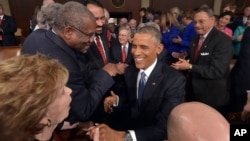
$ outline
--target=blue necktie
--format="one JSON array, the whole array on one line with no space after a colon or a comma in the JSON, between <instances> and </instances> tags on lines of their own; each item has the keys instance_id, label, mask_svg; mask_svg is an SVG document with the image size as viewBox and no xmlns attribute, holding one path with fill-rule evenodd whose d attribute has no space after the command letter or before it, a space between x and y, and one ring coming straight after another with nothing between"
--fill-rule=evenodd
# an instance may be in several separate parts
<instances>
[{"instance_id":1,"label":"blue necktie","mask_svg":"<svg viewBox=\"0 0 250 141\"><path fill-rule=\"evenodd\" d=\"M146 83L146 77L145 79L146 75L144 72L141 72L141 77L139 82L138 93L138 105L140 106L143 93L144 88Z\"/></svg>"}]
</instances>

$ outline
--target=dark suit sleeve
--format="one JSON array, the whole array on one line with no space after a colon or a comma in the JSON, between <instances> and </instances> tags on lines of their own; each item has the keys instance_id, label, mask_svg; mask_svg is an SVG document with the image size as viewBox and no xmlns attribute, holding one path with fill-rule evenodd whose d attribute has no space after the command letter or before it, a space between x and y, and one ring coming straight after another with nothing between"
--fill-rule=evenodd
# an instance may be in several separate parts
<instances>
[{"instance_id":1,"label":"dark suit sleeve","mask_svg":"<svg viewBox=\"0 0 250 141\"><path fill-rule=\"evenodd\" d=\"M162 98L163 100L161 107L156 115L152 115L156 117L156 120L154 125L152 125L148 126L144 128L136 129L135 130L137 141L149 141L158 140L158 141L166 139L167 135L167 129L166 131L167 125L167 120L172 109L176 106L184 101L185 89L185 79L181 74L177 73L172 73L165 78L171 80L166 81L166 83L164 87L161 88L164 89L164 93ZM157 104L157 103L158 102L154 103Z\"/></svg>"},{"instance_id":2,"label":"dark suit sleeve","mask_svg":"<svg viewBox=\"0 0 250 141\"><path fill-rule=\"evenodd\" d=\"M7 17L6 18L6 23L7 21L6 26L5 24L3 28L2 26L3 30L3 34L5 35L8 34L12 34L16 32L17 30L17 26L16 22L13 17L9 16Z\"/></svg>"},{"instance_id":3,"label":"dark suit sleeve","mask_svg":"<svg viewBox=\"0 0 250 141\"><path fill-rule=\"evenodd\" d=\"M224 33L218 33L221 31L217 31L215 35L214 33L212 38L210 42L207 45L208 49L210 47L214 48L210 51L211 58L204 59L204 62L206 62L206 64L193 65L191 72L196 74L197 75L202 78L211 79L218 79L223 78L229 69L229 65L232 57L233 52L232 41L230 38L224 35L221 35Z\"/></svg>"},{"instance_id":4,"label":"dark suit sleeve","mask_svg":"<svg viewBox=\"0 0 250 141\"><path fill-rule=\"evenodd\" d=\"M73 123L80 120L80 121L87 120L93 113L101 101L103 96L108 89L112 86L114 82L112 78L113 77L110 77L108 73L102 70L101 70L96 73L97 74L93 77L93 81L92 81L90 86L88 90L84 85L84 84L81 86L78 85L80 84L70 83L69 81L69 87L75 90L72 100L73 100L71 103L71 114L75 116L69 119L67 120Z\"/></svg>"},{"instance_id":5,"label":"dark suit sleeve","mask_svg":"<svg viewBox=\"0 0 250 141\"><path fill-rule=\"evenodd\" d=\"M238 60L240 62L236 62L236 65L234 66L238 66L239 64L239 71L237 72L242 73L243 73L242 75L246 76L241 80L245 79L245 81L241 83L245 83L241 85L244 85L242 86L246 85L246 90L250 90L250 27L248 27L244 33L242 41L242 44Z\"/></svg>"}]
</instances>

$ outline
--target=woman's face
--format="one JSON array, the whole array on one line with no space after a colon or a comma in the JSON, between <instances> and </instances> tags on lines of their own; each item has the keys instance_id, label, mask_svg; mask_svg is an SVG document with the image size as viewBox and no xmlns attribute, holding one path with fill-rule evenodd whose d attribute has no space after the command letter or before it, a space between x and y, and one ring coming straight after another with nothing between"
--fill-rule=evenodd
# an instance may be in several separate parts
<instances>
[{"instance_id":1,"label":"woman's face","mask_svg":"<svg viewBox=\"0 0 250 141\"><path fill-rule=\"evenodd\" d=\"M221 17L218 22L220 26L225 26L230 23L231 17L232 16L226 15L222 17Z\"/></svg>"},{"instance_id":2,"label":"woman's face","mask_svg":"<svg viewBox=\"0 0 250 141\"><path fill-rule=\"evenodd\" d=\"M63 121L68 115L70 107L71 97L72 90L69 88L65 86L62 87L62 88L58 90L57 95L55 99L48 107L47 117L51 120L52 124L57 124Z\"/></svg>"}]
</instances>

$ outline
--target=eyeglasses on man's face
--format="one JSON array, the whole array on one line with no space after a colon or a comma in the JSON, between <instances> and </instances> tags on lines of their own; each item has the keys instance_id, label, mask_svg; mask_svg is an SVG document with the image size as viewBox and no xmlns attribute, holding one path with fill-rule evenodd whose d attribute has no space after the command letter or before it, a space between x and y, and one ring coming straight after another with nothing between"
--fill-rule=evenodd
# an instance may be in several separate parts
<instances>
[{"instance_id":1,"label":"eyeglasses on man's face","mask_svg":"<svg viewBox=\"0 0 250 141\"><path fill-rule=\"evenodd\" d=\"M95 37L95 33L87 33L74 26L69 26L72 28L76 30L86 36L92 39Z\"/></svg>"}]
</instances>

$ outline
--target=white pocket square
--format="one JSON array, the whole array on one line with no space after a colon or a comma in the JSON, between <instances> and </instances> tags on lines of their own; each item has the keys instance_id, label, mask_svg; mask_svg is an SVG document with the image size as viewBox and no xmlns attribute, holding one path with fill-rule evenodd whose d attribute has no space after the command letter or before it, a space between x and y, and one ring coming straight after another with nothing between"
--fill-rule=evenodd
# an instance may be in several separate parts
<instances>
[{"instance_id":1,"label":"white pocket square","mask_svg":"<svg viewBox=\"0 0 250 141\"><path fill-rule=\"evenodd\" d=\"M205 56L209 55L209 52L204 52L200 53L201 56Z\"/></svg>"}]
</instances>

